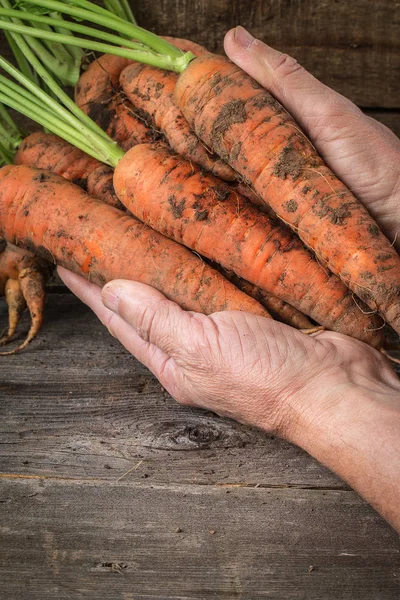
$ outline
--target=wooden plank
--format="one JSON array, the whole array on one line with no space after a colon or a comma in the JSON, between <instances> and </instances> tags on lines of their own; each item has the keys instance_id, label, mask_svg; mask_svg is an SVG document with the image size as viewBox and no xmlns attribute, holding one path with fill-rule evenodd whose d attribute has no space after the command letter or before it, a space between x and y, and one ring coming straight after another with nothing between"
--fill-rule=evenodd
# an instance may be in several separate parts
<instances>
[{"instance_id":1,"label":"wooden plank","mask_svg":"<svg viewBox=\"0 0 400 600\"><path fill-rule=\"evenodd\" d=\"M210 486L151 486L146 483L132 485L38 480L4 480L1 486L2 526L0 532L0 568L3 597L9 600L24 598L43 600L82 598L137 600L234 599L272 598L276 600L393 600L398 597L400 573L400 547L397 535L352 492L338 491L236 489L229 492Z\"/></svg>"},{"instance_id":2,"label":"wooden plank","mask_svg":"<svg viewBox=\"0 0 400 600\"><path fill-rule=\"evenodd\" d=\"M206 412L179 406L161 387L154 377L119 345L100 324L92 313L73 296L52 294L48 299L46 324L39 339L26 352L0 360L0 440L0 472L23 475L82 478L99 478L113 482L140 462L140 466L129 474L128 481L148 481L162 483L196 483L224 486L232 485L273 487L278 486L313 488L346 488L342 481L302 451L288 443ZM0 319L5 317L5 307L2 301Z\"/></svg>"},{"instance_id":3,"label":"wooden plank","mask_svg":"<svg viewBox=\"0 0 400 600\"><path fill-rule=\"evenodd\" d=\"M0 472L5 473L82 478L99 478L114 481L142 460L141 467L129 474L129 481L175 482L225 485L229 484L333 488L343 488L343 482L299 449L285 442L206 412L182 407L175 403L148 371L128 354L97 320L93 314L73 296L51 294L46 309L47 318L42 334L25 353L0 360ZM3 301L0 305L0 319L5 319L5 306Z\"/></svg>"},{"instance_id":4,"label":"wooden plank","mask_svg":"<svg viewBox=\"0 0 400 600\"><path fill-rule=\"evenodd\" d=\"M397 49L400 36L400 0L382 0L372 3L368 0L337 1L325 0L307 0L292 2L285 0L254 0L250 2L241 0L161 0L157 2L131 2L140 24L159 33L189 38L204 44L212 50L221 51L224 33L230 28L239 24L246 26L255 35L277 48L294 56L319 79L363 106L400 107L400 100L398 84L400 73L400 54Z\"/></svg>"}]
</instances>

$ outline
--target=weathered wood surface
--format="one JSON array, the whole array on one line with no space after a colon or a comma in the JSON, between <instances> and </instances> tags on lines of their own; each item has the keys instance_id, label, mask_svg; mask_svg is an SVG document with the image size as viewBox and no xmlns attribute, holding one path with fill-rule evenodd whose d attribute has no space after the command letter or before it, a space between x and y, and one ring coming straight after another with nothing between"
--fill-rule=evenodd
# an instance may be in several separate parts
<instances>
[{"instance_id":1,"label":"weathered wood surface","mask_svg":"<svg viewBox=\"0 0 400 600\"><path fill-rule=\"evenodd\" d=\"M324 82L347 96L359 105L392 108L400 108L399 80L400 76L400 0L394 0L355 0L348 2L340 0L221 0L161 0L157 2L133 2L135 14L140 23L160 33L190 38L204 44L213 50L221 50L224 34L230 28L239 24L246 26L255 35L273 46L294 56L308 69Z\"/></svg>"},{"instance_id":2,"label":"weathered wood surface","mask_svg":"<svg viewBox=\"0 0 400 600\"><path fill-rule=\"evenodd\" d=\"M224 598L391 600L398 597L400 574L400 544L394 531L345 484L302 451L286 443L202 411L180 407L162 389L145 368L132 359L73 295L51 294L43 334L26 353L0 360L0 579L5 600L71 598L178 600ZM5 318L5 305L0 303L0 320Z\"/></svg>"},{"instance_id":3,"label":"weathered wood surface","mask_svg":"<svg viewBox=\"0 0 400 600\"><path fill-rule=\"evenodd\" d=\"M323 493L310 490L237 489L225 490L211 486L130 484L124 483L50 481L42 480L7 480L1 489L3 522L0 555L2 594L5 599L67 600L81 598L136 600L187 600L272 598L276 600L394 600L399 597L400 555L397 536L351 492L330 491Z\"/></svg>"},{"instance_id":4,"label":"weathered wood surface","mask_svg":"<svg viewBox=\"0 0 400 600\"><path fill-rule=\"evenodd\" d=\"M45 326L40 336L25 353L1 359L0 364L0 463L2 473L56 477L91 478L114 481L142 459L141 467L129 474L129 481L142 481L145 477L149 482L223 485L227 484L335 488L342 489L345 484L295 446L206 412L182 407L173 401L147 369L133 359L82 304L70 294L63 295L51 294L48 301ZM0 305L0 319L5 319L5 306L3 301Z\"/></svg>"}]
</instances>

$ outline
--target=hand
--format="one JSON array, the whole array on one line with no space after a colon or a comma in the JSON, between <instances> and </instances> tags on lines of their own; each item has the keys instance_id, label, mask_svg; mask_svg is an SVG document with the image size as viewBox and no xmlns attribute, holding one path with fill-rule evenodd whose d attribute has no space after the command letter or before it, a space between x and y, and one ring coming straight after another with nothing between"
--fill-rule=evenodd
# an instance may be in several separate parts
<instances>
[{"instance_id":1,"label":"hand","mask_svg":"<svg viewBox=\"0 0 400 600\"><path fill-rule=\"evenodd\" d=\"M229 58L249 74L274 95L292 115L309 137L328 165L363 203L378 222L390 240L395 242L396 249L400 251L400 140L386 126L363 114L361 110L349 100L320 82L297 63L295 59L272 48L254 38L241 26L228 32L225 39L225 50Z\"/></svg>"},{"instance_id":2,"label":"hand","mask_svg":"<svg viewBox=\"0 0 400 600\"><path fill-rule=\"evenodd\" d=\"M107 284L103 289L59 267L60 277L78 297L92 308L101 321L126 349L151 370L166 390L181 404L201 407L248 424L257 426L294 441L298 438L298 428L304 429L311 420L328 420L328 415L355 386L365 386L372 390L399 385L396 376L380 353L360 342L334 332L323 332L311 337L275 321L240 312L221 312L209 316L185 311L154 289L141 283L119 280Z\"/></svg>"},{"instance_id":3,"label":"hand","mask_svg":"<svg viewBox=\"0 0 400 600\"><path fill-rule=\"evenodd\" d=\"M118 280L107 284L103 290L60 268L60 275L73 292L91 307L100 319L131 353L150 369L174 398L183 404L202 407L277 434L301 446L344 478L396 526L400 528L400 516L397 500L400 488L400 474L397 466L400 459L400 383L390 366L380 353L357 341L336 333L322 332L310 337L277 322L238 312L219 313L209 316L185 312L154 289L139 283ZM288 57L247 36L241 27L226 36L225 46L228 56L274 94L304 128L325 160L365 204L391 239L395 240L400 226L400 212L398 208L400 142L388 129L364 115L357 107L319 82Z\"/></svg>"}]
</instances>

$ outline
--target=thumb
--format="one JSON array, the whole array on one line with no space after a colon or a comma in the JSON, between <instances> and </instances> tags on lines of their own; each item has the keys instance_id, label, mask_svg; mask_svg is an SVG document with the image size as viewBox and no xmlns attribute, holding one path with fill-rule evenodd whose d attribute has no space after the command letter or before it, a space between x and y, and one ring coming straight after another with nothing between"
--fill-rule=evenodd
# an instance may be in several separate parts
<instances>
[{"instance_id":1,"label":"thumb","mask_svg":"<svg viewBox=\"0 0 400 600\"><path fill-rule=\"evenodd\" d=\"M166 355L175 359L185 355L186 350L190 350L191 342L190 329L192 333L195 326L192 314L184 310L175 303L169 300L161 293L152 287L142 283L125 280L115 280L103 286L102 295L102 301L107 308L117 315L118 319L113 320L107 325L114 335L142 362L148 366L148 361L146 357L146 348L157 347ZM129 344L129 335L128 330L135 332L135 336L130 339L134 341ZM127 323L131 328L126 328ZM135 348L131 347L134 342ZM138 345L137 339L141 341ZM140 356L137 354L140 349Z\"/></svg>"},{"instance_id":2,"label":"thumb","mask_svg":"<svg viewBox=\"0 0 400 600\"><path fill-rule=\"evenodd\" d=\"M350 112L365 119L362 112L352 102L323 84L307 71L293 58L269 46L252 36L247 30L240 26L231 30L226 34L224 43L226 54L234 62L275 96L316 143L318 137L318 133L330 119L339 113Z\"/></svg>"},{"instance_id":3,"label":"thumb","mask_svg":"<svg viewBox=\"0 0 400 600\"><path fill-rule=\"evenodd\" d=\"M190 352L191 342L190 328L193 334L192 314L182 309L153 288L142 283L124 280L114 280L103 287L101 300L111 315L106 324L110 331L125 347L132 354L154 374L166 390L177 400L184 403L190 404L189 400L184 397L185 388L184 379L180 366L185 363L185 355Z\"/></svg>"}]
</instances>

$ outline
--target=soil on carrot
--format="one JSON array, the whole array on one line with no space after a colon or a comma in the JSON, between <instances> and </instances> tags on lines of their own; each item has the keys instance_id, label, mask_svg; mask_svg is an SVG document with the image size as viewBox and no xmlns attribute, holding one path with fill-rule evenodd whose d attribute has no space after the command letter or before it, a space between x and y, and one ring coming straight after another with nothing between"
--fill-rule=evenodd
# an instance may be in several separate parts
<instances>
[{"instance_id":1,"label":"soil on carrot","mask_svg":"<svg viewBox=\"0 0 400 600\"><path fill-rule=\"evenodd\" d=\"M293 181L296 181L300 175L304 166L304 159L300 156L298 152L292 145L289 144L283 148L274 167L273 174L284 180L288 177L291 177Z\"/></svg>"},{"instance_id":2,"label":"soil on carrot","mask_svg":"<svg viewBox=\"0 0 400 600\"><path fill-rule=\"evenodd\" d=\"M102 102L92 102L89 106L88 115L91 119L97 123L104 131L107 131L112 124L114 120L116 115L116 110L107 108L107 105Z\"/></svg>"},{"instance_id":3,"label":"soil on carrot","mask_svg":"<svg viewBox=\"0 0 400 600\"><path fill-rule=\"evenodd\" d=\"M236 123L244 123L247 118L245 106L245 102L239 98L225 104L216 118L212 126L211 137L215 146L219 148L226 132Z\"/></svg>"}]
</instances>

